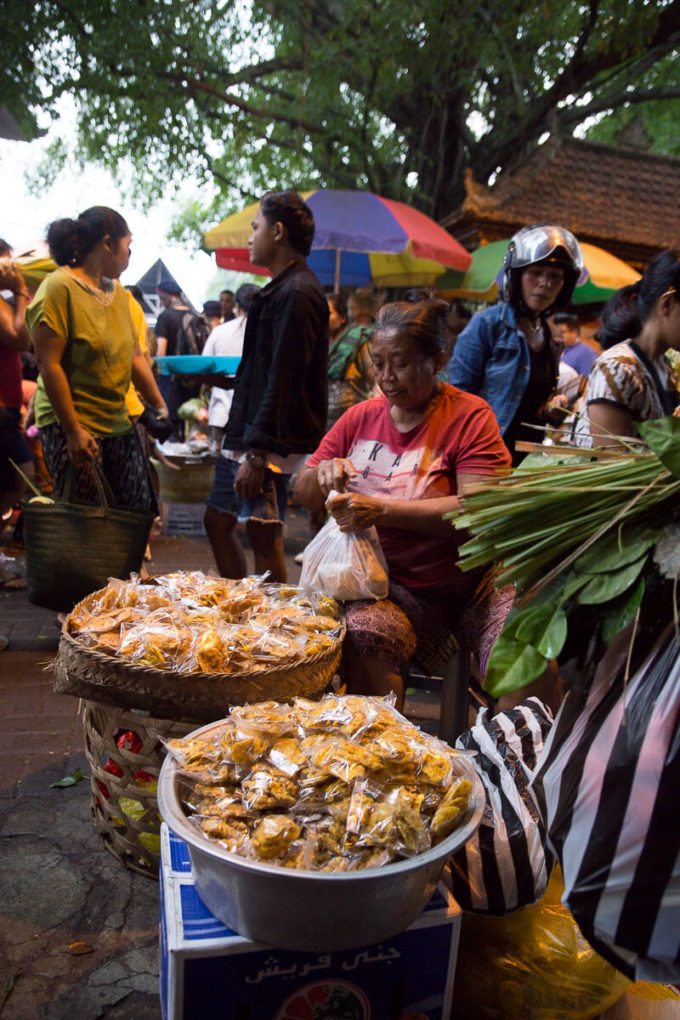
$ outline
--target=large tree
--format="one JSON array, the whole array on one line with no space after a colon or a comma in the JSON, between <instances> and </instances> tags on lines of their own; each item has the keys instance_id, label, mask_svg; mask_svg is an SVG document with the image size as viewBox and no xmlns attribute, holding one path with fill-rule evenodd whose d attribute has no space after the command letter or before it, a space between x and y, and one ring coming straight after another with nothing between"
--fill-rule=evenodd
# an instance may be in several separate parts
<instances>
[{"instance_id":1,"label":"large tree","mask_svg":"<svg viewBox=\"0 0 680 1020\"><path fill-rule=\"evenodd\" d=\"M152 198L187 171L215 184L222 212L277 182L310 186L361 187L407 201L439 219L457 205L462 197L464 169L470 167L480 181L522 159L546 132L571 132L594 116L644 103L646 108L680 97L680 80L673 70L680 46L680 0L418 0L162 0L4 0L3 11L3 101L29 131L36 115L52 110L64 92L76 98L79 122L79 154L115 169L123 157L131 159L139 180Z\"/></svg>"}]
</instances>

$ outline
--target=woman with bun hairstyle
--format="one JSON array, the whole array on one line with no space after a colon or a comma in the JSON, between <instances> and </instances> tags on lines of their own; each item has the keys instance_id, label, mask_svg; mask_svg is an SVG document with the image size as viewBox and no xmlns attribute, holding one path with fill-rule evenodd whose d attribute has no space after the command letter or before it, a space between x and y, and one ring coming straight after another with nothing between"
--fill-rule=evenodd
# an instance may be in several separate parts
<instances>
[{"instance_id":1,"label":"woman with bun hairstyle","mask_svg":"<svg viewBox=\"0 0 680 1020\"><path fill-rule=\"evenodd\" d=\"M546 223L523 228L511 239L504 257L501 301L475 315L458 336L448 368L448 377L452 385L483 397L492 407L505 443L516 466L523 457L514 449L518 440L540 442L542 436L532 425L546 424L541 410L557 386L560 351L552 337L547 318L553 311L567 307L583 266L582 252L574 234L562 227Z\"/></svg>"},{"instance_id":2,"label":"woman with bun hairstyle","mask_svg":"<svg viewBox=\"0 0 680 1020\"><path fill-rule=\"evenodd\" d=\"M654 257L641 280L618 291L603 310L598 338L605 348L592 367L585 396L585 408L576 426L574 442L583 447L621 447L621 437L636 437L635 422L651 420L673 414L679 402L676 378L666 356L668 350L680 350L680 262L673 252L665 251Z\"/></svg>"},{"instance_id":3,"label":"woman with bun hairstyle","mask_svg":"<svg viewBox=\"0 0 680 1020\"><path fill-rule=\"evenodd\" d=\"M384 694L393 689L402 701L401 670L418 644L427 643L435 632L459 622L481 577L472 573L463 574L456 563L460 537L444 514L459 511L461 494L468 486L482 483L508 467L510 461L492 411L483 399L456 389L438 378L448 358L447 304L430 300L417 303L397 302L382 306L368 347L381 395L353 405L337 420L298 475L294 498L313 512L328 508L343 532L359 532L375 524L389 570L390 596L379 602L346 603L347 635L342 654L349 689L355 693ZM475 648L483 672L492 637L499 633L512 600L512 590L500 616L490 623Z\"/></svg>"},{"instance_id":4,"label":"woman with bun hairstyle","mask_svg":"<svg viewBox=\"0 0 680 1020\"><path fill-rule=\"evenodd\" d=\"M57 494L62 494L71 463L78 469L73 498L83 503L97 502L93 473L86 469L93 459L98 461L113 492L116 507L144 510L157 509L145 457L126 409L126 397L131 379L143 398L165 417L168 411L141 348L131 316L128 294L117 280L129 263L131 234L122 215L107 207L94 206L75 219L60 219L49 225L47 239L50 251L59 268L43 281L27 311L27 322L32 335L40 372L34 410L46 460Z\"/></svg>"}]
</instances>

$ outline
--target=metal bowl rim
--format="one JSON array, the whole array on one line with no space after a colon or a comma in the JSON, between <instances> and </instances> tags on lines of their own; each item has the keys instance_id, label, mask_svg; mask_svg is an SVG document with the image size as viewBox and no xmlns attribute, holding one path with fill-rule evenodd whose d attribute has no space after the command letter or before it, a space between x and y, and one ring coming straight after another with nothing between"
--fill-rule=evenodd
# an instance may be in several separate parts
<instances>
[{"instance_id":1,"label":"metal bowl rim","mask_svg":"<svg viewBox=\"0 0 680 1020\"><path fill-rule=\"evenodd\" d=\"M379 867L349 872L325 872L306 869L291 869L245 858L225 850L199 834L180 808L175 786L181 770L169 753L163 762L158 779L157 796L160 813L171 830L192 848L216 860L253 872L298 881L314 879L323 882L343 882L372 881L416 870L429 864L435 863L455 852L474 835L481 821L485 807L485 792L483 784L470 758L464 757L469 775L465 776L472 782L473 790L467 820L442 841L422 853ZM214 728L223 726L227 719L221 719L194 730L186 737L193 739Z\"/></svg>"}]
</instances>

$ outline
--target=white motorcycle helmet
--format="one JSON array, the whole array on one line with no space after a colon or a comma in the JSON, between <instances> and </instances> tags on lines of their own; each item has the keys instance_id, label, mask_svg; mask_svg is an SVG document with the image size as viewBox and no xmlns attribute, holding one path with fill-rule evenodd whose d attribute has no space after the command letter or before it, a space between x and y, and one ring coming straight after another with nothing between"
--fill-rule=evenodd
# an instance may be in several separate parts
<instances>
[{"instance_id":1,"label":"white motorcycle helmet","mask_svg":"<svg viewBox=\"0 0 680 1020\"><path fill-rule=\"evenodd\" d=\"M546 310L546 314L566 307L570 301L577 282L583 271L583 256L579 243L570 231L560 226L551 224L536 224L521 229L511 239L505 254L503 263L502 296L516 308L520 308L522 302L520 280L522 270L531 265L553 265L564 269L564 283L551 308Z\"/></svg>"}]
</instances>

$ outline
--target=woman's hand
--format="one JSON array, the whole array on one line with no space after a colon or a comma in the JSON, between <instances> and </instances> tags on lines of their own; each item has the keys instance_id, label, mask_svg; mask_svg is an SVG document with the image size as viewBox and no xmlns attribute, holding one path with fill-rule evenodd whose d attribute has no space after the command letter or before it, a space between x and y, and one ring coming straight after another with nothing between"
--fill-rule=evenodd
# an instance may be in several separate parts
<instances>
[{"instance_id":1,"label":"woman's hand","mask_svg":"<svg viewBox=\"0 0 680 1020\"><path fill-rule=\"evenodd\" d=\"M88 465L92 460L96 460L99 455L99 448L95 437L82 426L78 425L66 433L67 445L67 451L69 458L74 465L81 467Z\"/></svg>"},{"instance_id":2,"label":"woman's hand","mask_svg":"<svg viewBox=\"0 0 680 1020\"><path fill-rule=\"evenodd\" d=\"M325 498L331 491L342 492L346 490L350 480L356 476L357 472L349 458L335 458L321 461L317 467L317 482Z\"/></svg>"},{"instance_id":3,"label":"woman's hand","mask_svg":"<svg viewBox=\"0 0 680 1020\"><path fill-rule=\"evenodd\" d=\"M0 290L9 290L16 294L21 294L28 295L27 287L23 277L15 261L9 257L3 257L0 261Z\"/></svg>"},{"instance_id":4,"label":"woman's hand","mask_svg":"<svg viewBox=\"0 0 680 1020\"><path fill-rule=\"evenodd\" d=\"M362 531L377 523L383 514L384 502L379 498L353 492L336 493L327 500L326 506L336 521L340 530L345 533Z\"/></svg>"}]
</instances>

